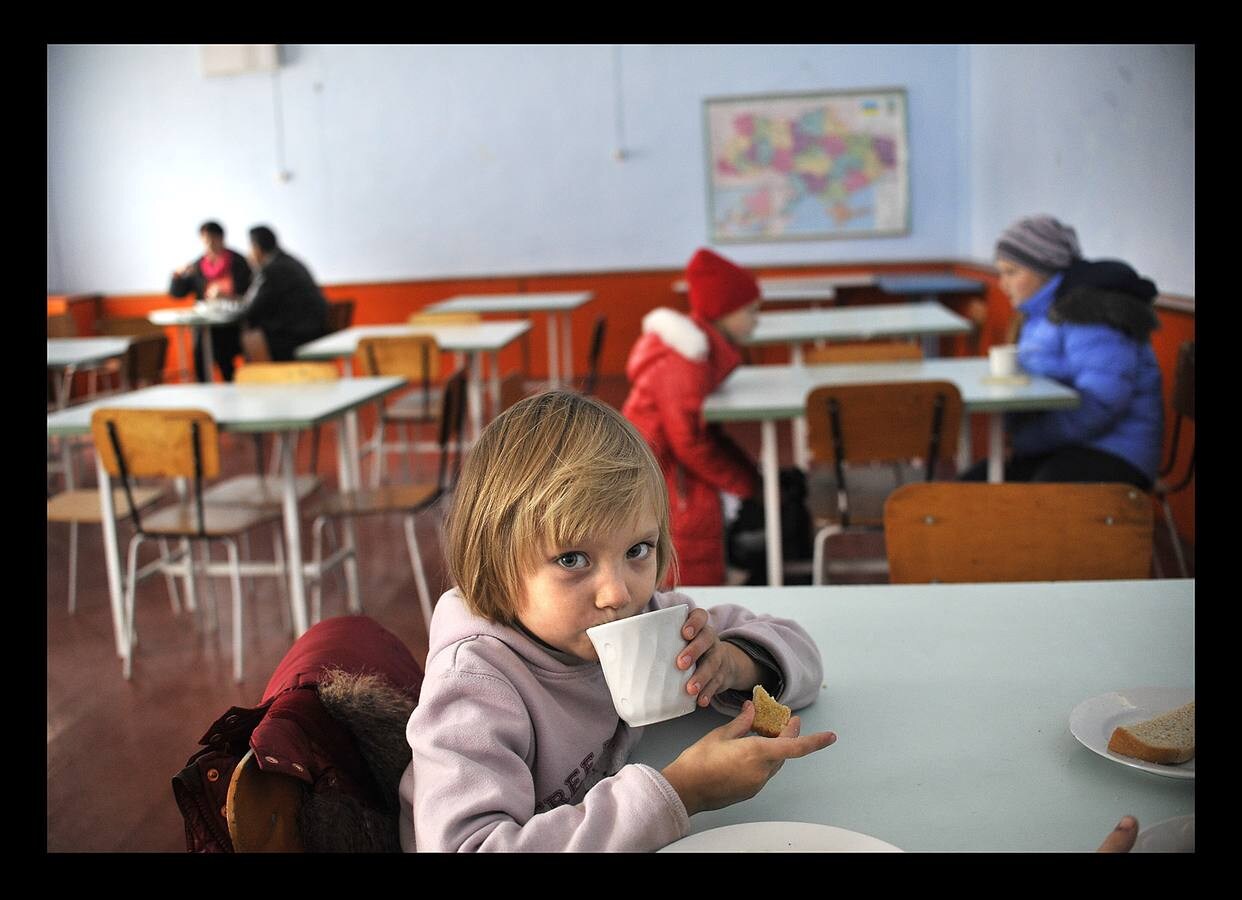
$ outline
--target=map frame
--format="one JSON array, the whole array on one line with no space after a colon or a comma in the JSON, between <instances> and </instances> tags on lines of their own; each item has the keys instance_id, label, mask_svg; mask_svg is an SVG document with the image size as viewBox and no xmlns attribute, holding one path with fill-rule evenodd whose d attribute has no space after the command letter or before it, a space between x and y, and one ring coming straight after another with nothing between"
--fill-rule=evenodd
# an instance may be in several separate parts
<instances>
[{"instance_id":1,"label":"map frame","mask_svg":"<svg viewBox=\"0 0 1242 900\"><path fill-rule=\"evenodd\" d=\"M909 170L909 111L908 92L905 87L860 88L705 97L702 101L708 234L710 242L725 244L776 243L908 236L911 232L911 196ZM720 231L717 226L718 191L713 153L712 111L723 106L735 106L738 113L750 113L760 116L767 114L773 103L829 101L838 101L864 97L898 101L902 107L899 124L898 177L904 186L904 202L900 217L903 224L898 228L880 228L868 230L842 228L819 231L794 231L778 234L760 233L745 235Z\"/></svg>"}]
</instances>

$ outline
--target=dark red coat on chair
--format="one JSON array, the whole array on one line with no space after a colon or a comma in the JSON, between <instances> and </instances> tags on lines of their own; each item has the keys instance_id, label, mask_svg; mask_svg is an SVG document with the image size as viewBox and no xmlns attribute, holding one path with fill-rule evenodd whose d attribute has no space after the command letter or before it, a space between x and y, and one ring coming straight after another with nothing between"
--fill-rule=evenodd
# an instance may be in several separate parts
<instances>
[{"instance_id":1,"label":"dark red coat on chair","mask_svg":"<svg viewBox=\"0 0 1242 900\"><path fill-rule=\"evenodd\" d=\"M643 334L632 350L626 367L631 389L622 411L648 441L664 474L669 491L672 537L678 560L677 584L711 586L725 583L724 524L719 492L728 492L745 499L758 493L761 482L754 461L719 428L705 424L702 411L705 399L742 362L738 350L713 325L667 308L656 309L643 318Z\"/></svg>"}]
</instances>

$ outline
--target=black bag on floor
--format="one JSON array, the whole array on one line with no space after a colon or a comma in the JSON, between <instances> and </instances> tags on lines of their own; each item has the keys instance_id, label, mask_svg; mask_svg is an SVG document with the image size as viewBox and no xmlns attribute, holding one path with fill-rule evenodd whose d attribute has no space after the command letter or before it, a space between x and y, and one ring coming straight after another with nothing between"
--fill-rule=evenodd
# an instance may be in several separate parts
<instances>
[{"instance_id":1,"label":"black bag on floor","mask_svg":"<svg viewBox=\"0 0 1242 900\"><path fill-rule=\"evenodd\" d=\"M726 533L726 556L730 567L746 570L749 574L746 585L767 585L767 568L765 522L762 497L742 501L738 516L728 527ZM779 474L782 556L784 561L809 560L812 554L812 521L807 505L807 483L805 473L796 467L782 469Z\"/></svg>"}]
</instances>

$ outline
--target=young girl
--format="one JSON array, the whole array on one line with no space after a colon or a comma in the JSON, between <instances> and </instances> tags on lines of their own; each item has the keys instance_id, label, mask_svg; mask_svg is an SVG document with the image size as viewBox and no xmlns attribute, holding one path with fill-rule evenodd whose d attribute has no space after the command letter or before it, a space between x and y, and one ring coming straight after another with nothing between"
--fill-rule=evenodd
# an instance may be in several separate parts
<instances>
[{"instance_id":1,"label":"young girl","mask_svg":"<svg viewBox=\"0 0 1242 900\"><path fill-rule=\"evenodd\" d=\"M440 598L431 623L429 651L420 701L406 728L413 758L401 785L403 847L408 850L656 850L688 834L690 815L749 798L789 759L818 751L836 740L831 732L801 736L796 715L777 739L748 735L754 712L748 697L756 683L794 709L812 703L821 688L822 665L812 638L795 623L724 604L705 611L684 595L654 591L672 561L667 496L662 475L644 440L619 413L596 400L565 392L549 392L519 402L491 423L473 449L461 473L447 527L446 552L454 587ZM625 761L643 732L620 721L586 630L596 625L681 603L691 608L682 631L687 644L674 663L681 670L698 663L687 689L704 705L737 716L692 745L662 771Z\"/></svg>"},{"instance_id":2,"label":"young girl","mask_svg":"<svg viewBox=\"0 0 1242 900\"><path fill-rule=\"evenodd\" d=\"M672 535L683 585L719 585L725 583L724 519L720 494L724 493L743 500L758 496L762 482L754 461L720 428L703 423L703 402L743 360L736 345L756 328L761 289L753 275L710 250L699 249L686 267L691 316L662 307L647 314L642 321L642 335L631 351L625 368L632 388L621 410L647 440L663 473L671 503Z\"/></svg>"}]
</instances>

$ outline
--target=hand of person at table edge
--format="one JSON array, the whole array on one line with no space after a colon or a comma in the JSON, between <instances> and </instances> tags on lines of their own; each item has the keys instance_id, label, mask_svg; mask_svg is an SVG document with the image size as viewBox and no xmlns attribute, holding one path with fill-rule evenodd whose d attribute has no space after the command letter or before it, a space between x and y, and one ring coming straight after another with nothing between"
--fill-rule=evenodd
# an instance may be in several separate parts
<instances>
[{"instance_id":1,"label":"hand of person at table edge","mask_svg":"<svg viewBox=\"0 0 1242 900\"><path fill-rule=\"evenodd\" d=\"M831 731L801 736L799 716L792 716L778 738L770 738L749 734L755 711L752 701L746 701L737 717L707 734L681 754L661 772L678 794L690 815L727 806L754 796L780 768L786 759L802 757L831 745L837 738Z\"/></svg>"},{"instance_id":2,"label":"hand of person at table edge","mask_svg":"<svg viewBox=\"0 0 1242 900\"><path fill-rule=\"evenodd\" d=\"M708 623L708 614L705 609L697 608L688 613L681 635L689 642L676 659L676 667L683 671L697 662L696 668L686 687L688 693L697 694L697 706L706 707L717 693L731 689L749 691L762 680L762 670L754 660L734 644L719 640L717 633Z\"/></svg>"}]
</instances>

